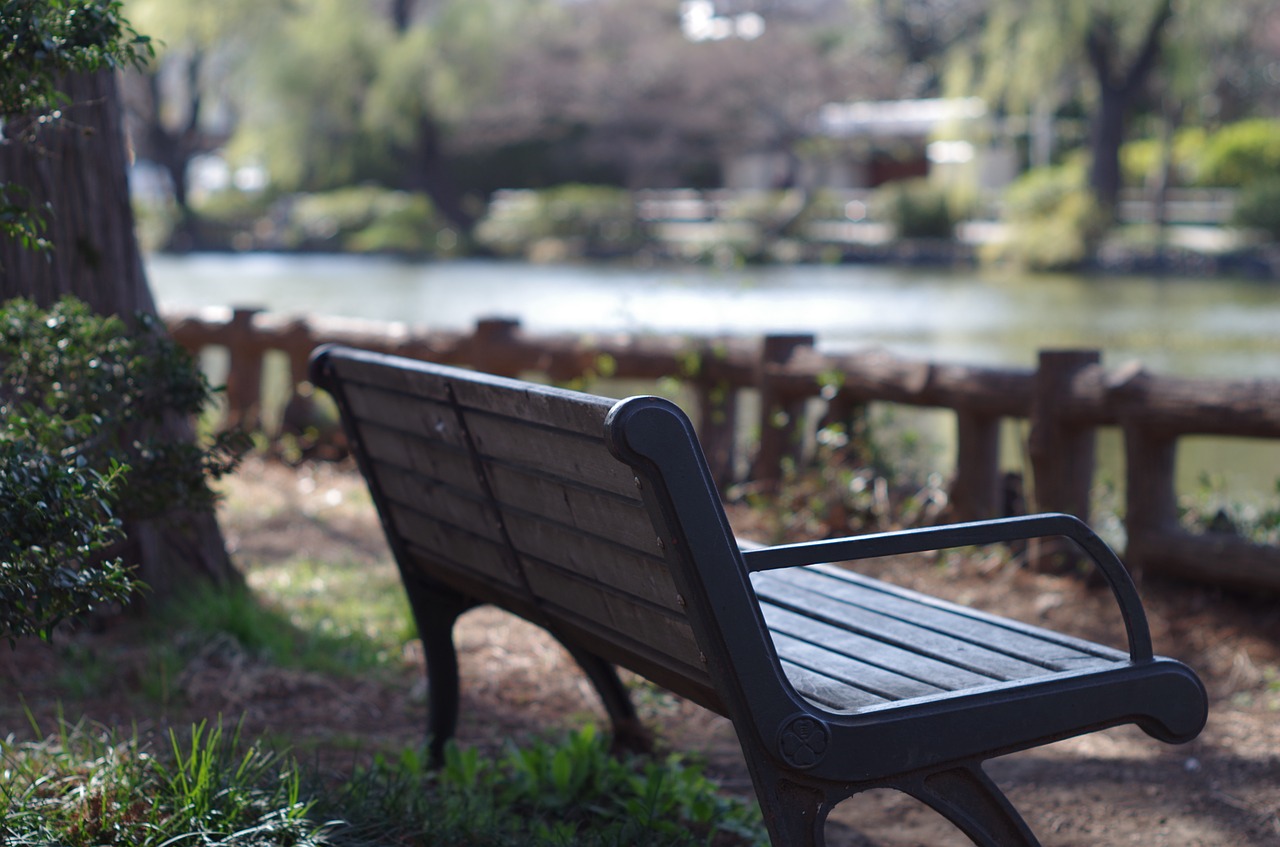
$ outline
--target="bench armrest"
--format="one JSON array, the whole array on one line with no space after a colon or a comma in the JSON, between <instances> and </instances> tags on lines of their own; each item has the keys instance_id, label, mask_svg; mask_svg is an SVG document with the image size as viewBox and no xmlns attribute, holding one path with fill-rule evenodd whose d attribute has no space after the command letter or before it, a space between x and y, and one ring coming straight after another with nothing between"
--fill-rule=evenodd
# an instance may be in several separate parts
<instances>
[{"instance_id":1,"label":"bench armrest","mask_svg":"<svg viewBox=\"0 0 1280 847\"><path fill-rule=\"evenodd\" d=\"M1070 515L1052 513L930 527L760 548L746 547L740 551L749 571L760 571L830 562L839 562L1044 537L1059 536L1071 539L1086 552L1104 576L1116 597L1126 628L1131 660L1136 662L1153 659L1153 649L1146 616L1135 586L1127 570L1111 548L1080 520Z\"/></svg>"}]
</instances>

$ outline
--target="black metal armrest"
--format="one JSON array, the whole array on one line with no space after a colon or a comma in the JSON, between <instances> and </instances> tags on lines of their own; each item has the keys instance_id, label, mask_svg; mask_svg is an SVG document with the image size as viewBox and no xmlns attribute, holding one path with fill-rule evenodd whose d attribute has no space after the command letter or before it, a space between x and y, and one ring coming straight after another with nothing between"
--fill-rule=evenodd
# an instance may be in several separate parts
<instances>
[{"instance_id":1,"label":"black metal armrest","mask_svg":"<svg viewBox=\"0 0 1280 847\"><path fill-rule=\"evenodd\" d=\"M1126 628L1131 660L1135 662L1153 659L1153 649L1146 616L1135 586L1127 570L1111 548L1078 518L1064 514L1050 513L1026 516L912 529L859 536L758 548L743 547L741 553L749 571L760 571L822 563L847 561L1036 538L1058 536L1070 539L1086 552L1106 579L1118 603Z\"/></svg>"}]
</instances>

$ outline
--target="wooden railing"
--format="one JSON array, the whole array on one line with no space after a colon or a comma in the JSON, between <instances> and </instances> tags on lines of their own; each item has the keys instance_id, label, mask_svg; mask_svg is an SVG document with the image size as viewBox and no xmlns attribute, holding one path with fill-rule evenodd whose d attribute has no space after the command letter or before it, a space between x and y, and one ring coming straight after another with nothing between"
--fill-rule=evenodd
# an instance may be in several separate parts
<instances>
[{"instance_id":1,"label":"wooden railing","mask_svg":"<svg viewBox=\"0 0 1280 847\"><path fill-rule=\"evenodd\" d=\"M1105 370L1096 351L1045 351L1035 371L942 364L904 359L882 351L834 354L819 351L811 335L768 336L762 339L665 337L618 334L528 336L514 320L481 320L470 333L421 330L405 325L320 317L291 318L245 310L167 316L173 336L191 351L223 346L229 353L226 393L228 421L249 428L261 424L263 360L270 350L286 355L291 376L283 426L287 429L307 415L306 364L311 350L320 343L335 342L514 376L540 374L557 383L596 377L624 380L679 379L696 397L694 414L715 478L731 482L743 473L764 485L779 480L786 458L797 456L808 436L825 423L850 420L872 400L955 411L958 456L950 497L951 517L962 520L995 516L1001 511L1000 424L1005 417L1029 420L1030 497L1035 509L1088 516L1097 428L1114 425L1123 432L1126 472L1126 557L1129 565L1230 585L1280 589L1280 548L1257 544L1228 533L1192 534L1179 526L1174 480L1177 440L1186 435L1207 435L1280 438L1280 380L1205 380L1158 376L1136 366ZM758 394L759 439L753 456L739 457L736 442L747 394Z\"/></svg>"}]
</instances>

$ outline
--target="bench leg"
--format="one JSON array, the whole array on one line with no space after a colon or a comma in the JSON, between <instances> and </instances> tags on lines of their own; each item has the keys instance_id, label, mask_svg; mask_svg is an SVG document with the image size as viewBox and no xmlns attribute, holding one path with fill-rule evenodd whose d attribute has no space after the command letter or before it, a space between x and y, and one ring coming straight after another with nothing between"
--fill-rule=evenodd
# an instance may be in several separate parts
<instances>
[{"instance_id":1,"label":"bench leg","mask_svg":"<svg viewBox=\"0 0 1280 847\"><path fill-rule=\"evenodd\" d=\"M460 688L458 661L453 632L458 617L475 605L470 599L449 589L405 578L404 582L424 652L428 690L427 736L429 760L432 767L439 767L443 762L444 748L456 731L459 712Z\"/></svg>"},{"instance_id":2,"label":"bench leg","mask_svg":"<svg viewBox=\"0 0 1280 847\"><path fill-rule=\"evenodd\" d=\"M915 782L897 787L927 804L962 830L974 843L983 847L1040 847L1040 842L1004 794L977 764L930 774Z\"/></svg>"},{"instance_id":3,"label":"bench leg","mask_svg":"<svg viewBox=\"0 0 1280 847\"><path fill-rule=\"evenodd\" d=\"M756 783L758 796L771 843L777 847L825 847L825 827L827 819L836 802L821 789L796 783L774 775ZM761 785L771 786L761 793Z\"/></svg>"},{"instance_id":4,"label":"bench leg","mask_svg":"<svg viewBox=\"0 0 1280 847\"><path fill-rule=\"evenodd\" d=\"M652 752L652 739L640 721L629 693L613 665L579 646L571 640L556 635L558 639L587 676L596 690L609 717L613 731L612 748L614 752L628 752L646 754Z\"/></svg>"}]
</instances>

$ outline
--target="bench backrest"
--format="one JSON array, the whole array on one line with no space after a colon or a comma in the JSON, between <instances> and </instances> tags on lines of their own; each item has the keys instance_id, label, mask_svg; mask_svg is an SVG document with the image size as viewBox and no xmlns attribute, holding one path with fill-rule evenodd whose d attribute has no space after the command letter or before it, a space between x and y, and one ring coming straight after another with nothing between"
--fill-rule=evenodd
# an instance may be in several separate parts
<instances>
[{"instance_id":1,"label":"bench backrest","mask_svg":"<svg viewBox=\"0 0 1280 847\"><path fill-rule=\"evenodd\" d=\"M581 644L586 649L717 711L726 711L689 617L692 588L670 568L671 545L687 544L679 527L656 525L652 514L673 509L646 499L644 476L613 454L627 449L610 430L612 412L645 407L540 385L347 348L328 347L313 357L313 380L335 397L403 575L439 581L477 600L503 606ZM745 574L708 476L700 481L704 491L687 491L707 514L693 519L700 523L719 515L719 538L713 540L733 570ZM690 427L682 438L705 467ZM758 639L763 628L750 610L746 613Z\"/></svg>"}]
</instances>

